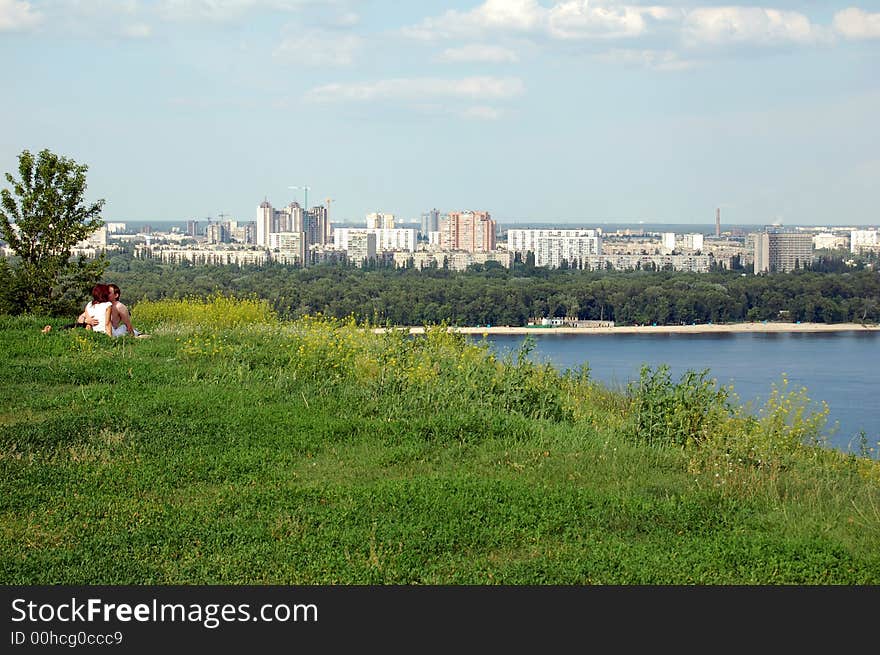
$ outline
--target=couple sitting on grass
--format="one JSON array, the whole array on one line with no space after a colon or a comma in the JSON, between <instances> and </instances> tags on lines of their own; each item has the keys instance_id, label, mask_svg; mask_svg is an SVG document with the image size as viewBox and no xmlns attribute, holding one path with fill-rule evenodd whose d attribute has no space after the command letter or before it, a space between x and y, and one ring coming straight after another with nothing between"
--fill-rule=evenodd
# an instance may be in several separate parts
<instances>
[{"instance_id":1,"label":"couple sitting on grass","mask_svg":"<svg viewBox=\"0 0 880 655\"><path fill-rule=\"evenodd\" d=\"M129 334L139 337L148 337L132 326L130 314L127 307L119 301L121 292L118 286L114 284L96 284L92 290L92 299L74 323L61 326L61 329L69 329L78 327L106 333L108 336L117 337ZM41 332L46 333L52 329L50 325L46 325Z\"/></svg>"}]
</instances>

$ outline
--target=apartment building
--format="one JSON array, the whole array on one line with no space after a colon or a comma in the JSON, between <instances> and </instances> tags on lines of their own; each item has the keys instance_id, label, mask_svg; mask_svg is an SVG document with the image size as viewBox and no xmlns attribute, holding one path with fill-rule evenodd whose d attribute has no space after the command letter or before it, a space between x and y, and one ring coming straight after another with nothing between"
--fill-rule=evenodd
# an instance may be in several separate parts
<instances>
[{"instance_id":1,"label":"apartment building","mask_svg":"<svg viewBox=\"0 0 880 655\"><path fill-rule=\"evenodd\" d=\"M581 268L588 257L602 255L602 244L601 231L592 229L512 229L507 232L506 247L508 251L518 254L524 259L528 251L535 255L535 265L557 268L564 262Z\"/></svg>"},{"instance_id":2,"label":"apartment building","mask_svg":"<svg viewBox=\"0 0 880 655\"><path fill-rule=\"evenodd\" d=\"M376 233L366 229L350 229L347 235L346 250L348 254L348 261L353 264L360 267L377 257L377 238Z\"/></svg>"},{"instance_id":3,"label":"apartment building","mask_svg":"<svg viewBox=\"0 0 880 655\"><path fill-rule=\"evenodd\" d=\"M350 235L354 233L360 233L364 232L374 234L376 238L376 252L402 251L414 252L417 244L417 230L413 228L394 228L390 229L380 228L333 228L332 241L337 249L348 250Z\"/></svg>"},{"instance_id":4,"label":"apartment building","mask_svg":"<svg viewBox=\"0 0 880 655\"><path fill-rule=\"evenodd\" d=\"M496 223L487 211L460 211L458 212L451 212L440 220L440 249L445 250L461 250L469 252L488 252L494 250L496 246Z\"/></svg>"},{"instance_id":5,"label":"apartment building","mask_svg":"<svg viewBox=\"0 0 880 655\"><path fill-rule=\"evenodd\" d=\"M802 268L812 262L812 252L813 244L812 235L807 233L776 231L766 231L751 235L749 240L753 243L754 261L754 273L773 272L790 272L798 268Z\"/></svg>"}]
</instances>

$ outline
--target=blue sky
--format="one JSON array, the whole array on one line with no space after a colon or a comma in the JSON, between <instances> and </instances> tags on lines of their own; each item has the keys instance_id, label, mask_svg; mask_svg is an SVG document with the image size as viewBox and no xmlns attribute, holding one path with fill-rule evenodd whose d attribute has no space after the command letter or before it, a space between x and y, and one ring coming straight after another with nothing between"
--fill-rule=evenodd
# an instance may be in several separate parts
<instances>
[{"instance_id":1,"label":"blue sky","mask_svg":"<svg viewBox=\"0 0 880 655\"><path fill-rule=\"evenodd\" d=\"M19 152L46 148L89 165L89 196L106 199L104 218L109 221L182 220L223 215L251 221L264 196L277 207L294 200L319 204L329 198L333 221L360 222L368 211L390 212L409 222L427 210L488 210L500 222L596 223L627 222L713 224L716 206L727 224L874 225L880 223L880 0L771 0L735 3L710 0L517 0L392 2L385 0L0 0L1 171L15 171Z\"/></svg>"}]
</instances>

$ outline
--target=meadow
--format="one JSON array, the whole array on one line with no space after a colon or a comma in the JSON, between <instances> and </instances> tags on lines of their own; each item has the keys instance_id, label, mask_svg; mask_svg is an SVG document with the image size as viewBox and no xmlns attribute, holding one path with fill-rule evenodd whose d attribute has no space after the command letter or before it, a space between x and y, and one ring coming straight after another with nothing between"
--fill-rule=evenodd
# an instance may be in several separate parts
<instances>
[{"instance_id":1,"label":"meadow","mask_svg":"<svg viewBox=\"0 0 880 655\"><path fill-rule=\"evenodd\" d=\"M872 585L880 583L880 464L868 444L860 456L823 446L824 412L810 413L807 392L780 381L762 411L749 415L703 371L672 380L665 369L648 370L624 393L610 391L591 379L589 368L561 373L526 358L529 346L500 360L483 344L433 325L417 338L393 329L376 335L366 323L315 316L282 322L265 300L215 297L139 302L133 320L152 337L112 339L83 330L40 332L43 324L65 321L40 317L0 317L3 386L0 396L0 578L3 584L167 584L740 585Z\"/></svg>"}]
</instances>

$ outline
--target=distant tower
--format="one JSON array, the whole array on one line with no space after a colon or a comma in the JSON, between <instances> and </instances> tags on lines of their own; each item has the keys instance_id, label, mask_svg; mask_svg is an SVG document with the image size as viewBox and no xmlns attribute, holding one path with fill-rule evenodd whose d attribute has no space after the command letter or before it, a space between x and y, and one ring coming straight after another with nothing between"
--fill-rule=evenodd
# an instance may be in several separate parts
<instances>
[{"instance_id":1,"label":"distant tower","mask_svg":"<svg viewBox=\"0 0 880 655\"><path fill-rule=\"evenodd\" d=\"M437 232L439 229L440 214L438 209L435 208L427 212L421 214L421 228L420 230L423 238L427 239L430 232Z\"/></svg>"},{"instance_id":2,"label":"distant tower","mask_svg":"<svg viewBox=\"0 0 880 655\"><path fill-rule=\"evenodd\" d=\"M715 237L721 237L720 218L720 208L716 208L715 227Z\"/></svg>"},{"instance_id":3,"label":"distant tower","mask_svg":"<svg viewBox=\"0 0 880 655\"><path fill-rule=\"evenodd\" d=\"M258 246L268 247L269 243L269 234L279 230L273 229L274 216L275 212L272 206L266 198L258 207L255 222L256 227L255 242Z\"/></svg>"}]
</instances>

